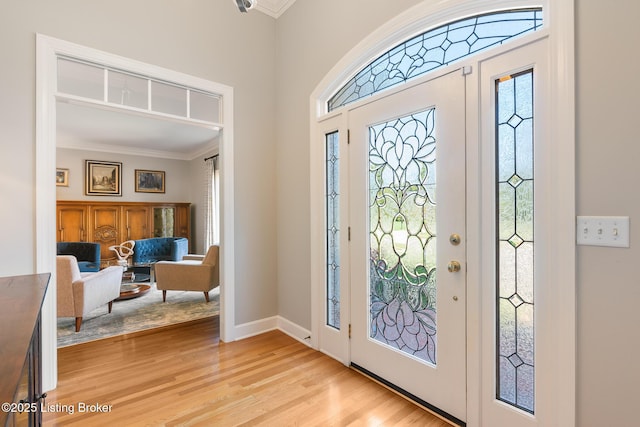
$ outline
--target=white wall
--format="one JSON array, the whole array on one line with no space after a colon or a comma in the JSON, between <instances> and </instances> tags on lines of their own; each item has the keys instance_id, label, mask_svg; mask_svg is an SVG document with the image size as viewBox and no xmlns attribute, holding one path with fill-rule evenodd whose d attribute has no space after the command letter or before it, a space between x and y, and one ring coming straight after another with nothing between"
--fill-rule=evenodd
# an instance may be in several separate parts
<instances>
[{"instance_id":1,"label":"white wall","mask_svg":"<svg viewBox=\"0 0 640 427\"><path fill-rule=\"evenodd\" d=\"M638 100L640 96L640 80L637 72L640 62L637 55L640 30L637 19L640 14L640 2L629 0L607 3L588 0L576 0L577 138L577 215L629 215L631 224L630 249L577 246L578 300L578 425L583 426L626 426L637 425L640 342L639 323L640 281L636 267L640 256L640 204L637 185L640 181L640 145L638 139Z\"/></svg>"},{"instance_id":2,"label":"white wall","mask_svg":"<svg viewBox=\"0 0 640 427\"><path fill-rule=\"evenodd\" d=\"M122 201L155 202L192 202L191 196L192 188L202 184L202 180L196 183L192 181L191 172L191 161L177 160L99 152L94 151L59 148L57 150L56 167L69 169L69 187L56 186L57 200L64 200ZM109 161L122 163L122 179L121 184L122 196L107 196L85 195L85 160ZM165 193L149 193L135 192L135 169L154 170L165 171Z\"/></svg>"},{"instance_id":3,"label":"white wall","mask_svg":"<svg viewBox=\"0 0 640 427\"><path fill-rule=\"evenodd\" d=\"M34 273L35 266L35 34L39 33L220 83L234 87L235 123L235 219L236 299L236 323L243 323L277 315L276 289L275 178L275 20L261 13L240 14L232 1L191 0L178 2L173 0L112 0L108 2L89 2L81 0L24 0L3 2L0 17L0 52L4 58L0 72L0 157L5 162L0 172L0 234L13 245L0 245L0 276Z\"/></svg>"}]
</instances>

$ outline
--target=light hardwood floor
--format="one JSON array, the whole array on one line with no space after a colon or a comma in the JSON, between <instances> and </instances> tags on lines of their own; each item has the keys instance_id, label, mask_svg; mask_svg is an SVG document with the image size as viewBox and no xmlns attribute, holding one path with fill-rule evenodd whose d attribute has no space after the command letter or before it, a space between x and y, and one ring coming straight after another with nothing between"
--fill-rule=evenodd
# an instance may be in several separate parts
<instances>
[{"instance_id":1,"label":"light hardwood floor","mask_svg":"<svg viewBox=\"0 0 640 427\"><path fill-rule=\"evenodd\" d=\"M59 380L57 389L48 393L46 404L51 410L44 415L45 426L67 425L98 426L402 426L444 427L449 424L349 368L278 331L274 331L232 343L220 343L217 317L185 324L67 347L59 349ZM109 412L79 412L82 405L111 405L100 408Z\"/></svg>"}]
</instances>

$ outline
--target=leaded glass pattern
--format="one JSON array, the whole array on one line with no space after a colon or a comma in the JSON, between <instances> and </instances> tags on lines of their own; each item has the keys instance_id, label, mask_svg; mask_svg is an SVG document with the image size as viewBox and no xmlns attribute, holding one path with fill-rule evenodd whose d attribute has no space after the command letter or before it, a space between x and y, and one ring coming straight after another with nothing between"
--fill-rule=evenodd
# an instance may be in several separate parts
<instances>
[{"instance_id":1,"label":"leaded glass pattern","mask_svg":"<svg viewBox=\"0 0 640 427\"><path fill-rule=\"evenodd\" d=\"M370 337L432 364L436 362L436 169L435 108L369 127L369 151L370 275Z\"/></svg>"},{"instance_id":2,"label":"leaded glass pattern","mask_svg":"<svg viewBox=\"0 0 640 427\"><path fill-rule=\"evenodd\" d=\"M534 413L535 366L534 361L534 186L533 150L534 146L533 121L533 70L513 76L509 76L497 81L496 123L497 129L497 267L497 398L523 410Z\"/></svg>"},{"instance_id":3,"label":"leaded glass pattern","mask_svg":"<svg viewBox=\"0 0 640 427\"><path fill-rule=\"evenodd\" d=\"M340 248L339 195L339 135L337 131L325 135L326 157L326 222L327 226L326 235L327 242L326 255L327 265L326 278L326 294L327 298L326 305L327 309L326 318L326 324L340 330Z\"/></svg>"},{"instance_id":4,"label":"leaded glass pattern","mask_svg":"<svg viewBox=\"0 0 640 427\"><path fill-rule=\"evenodd\" d=\"M377 58L354 76L327 102L328 111L330 111L404 82L493 46L501 44L510 39L542 28L543 20L542 8L503 11L480 15L446 24L421 34L398 45Z\"/></svg>"}]
</instances>

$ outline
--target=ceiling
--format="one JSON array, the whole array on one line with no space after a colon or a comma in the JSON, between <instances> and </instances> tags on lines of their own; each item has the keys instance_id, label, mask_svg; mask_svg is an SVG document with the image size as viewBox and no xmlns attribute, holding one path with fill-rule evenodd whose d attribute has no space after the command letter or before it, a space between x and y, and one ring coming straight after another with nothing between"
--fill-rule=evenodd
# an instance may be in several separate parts
<instances>
[{"instance_id":1,"label":"ceiling","mask_svg":"<svg viewBox=\"0 0 640 427\"><path fill-rule=\"evenodd\" d=\"M57 128L57 147L62 148L78 149L184 160L190 160L218 149L218 129L194 124L177 119L154 117L148 114L137 114L75 103L58 101L56 110Z\"/></svg>"},{"instance_id":2,"label":"ceiling","mask_svg":"<svg viewBox=\"0 0 640 427\"><path fill-rule=\"evenodd\" d=\"M296 0L257 0L256 10L258 10L272 17L277 18L281 16Z\"/></svg>"}]
</instances>

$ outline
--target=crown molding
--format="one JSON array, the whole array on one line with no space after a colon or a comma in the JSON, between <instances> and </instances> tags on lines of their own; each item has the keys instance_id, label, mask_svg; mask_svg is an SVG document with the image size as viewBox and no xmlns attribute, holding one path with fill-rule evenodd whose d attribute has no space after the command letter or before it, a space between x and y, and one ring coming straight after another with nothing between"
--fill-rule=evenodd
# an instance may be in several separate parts
<instances>
[{"instance_id":1,"label":"crown molding","mask_svg":"<svg viewBox=\"0 0 640 427\"><path fill-rule=\"evenodd\" d=\"M259 0L255 8L260 11L276 19L280 17L296 0Z\"/></svg>"},{"instance_id":2,"label":"crown molding","mask_svg":"<svg viewBox=\"0 0 640 427\"><path fill-rule=\"evenodd\" d=\"M97 142L84 140L76 140L68 139L66 140L57 140L57 148L87 151L91 151L121 155L147 157L189 161L207 153L213 149L209 148L205 150L200 150L196 152L182 153L178 153L169 151L145 149L134 147L119 146Z\"/></svg>"}]
</instances>

